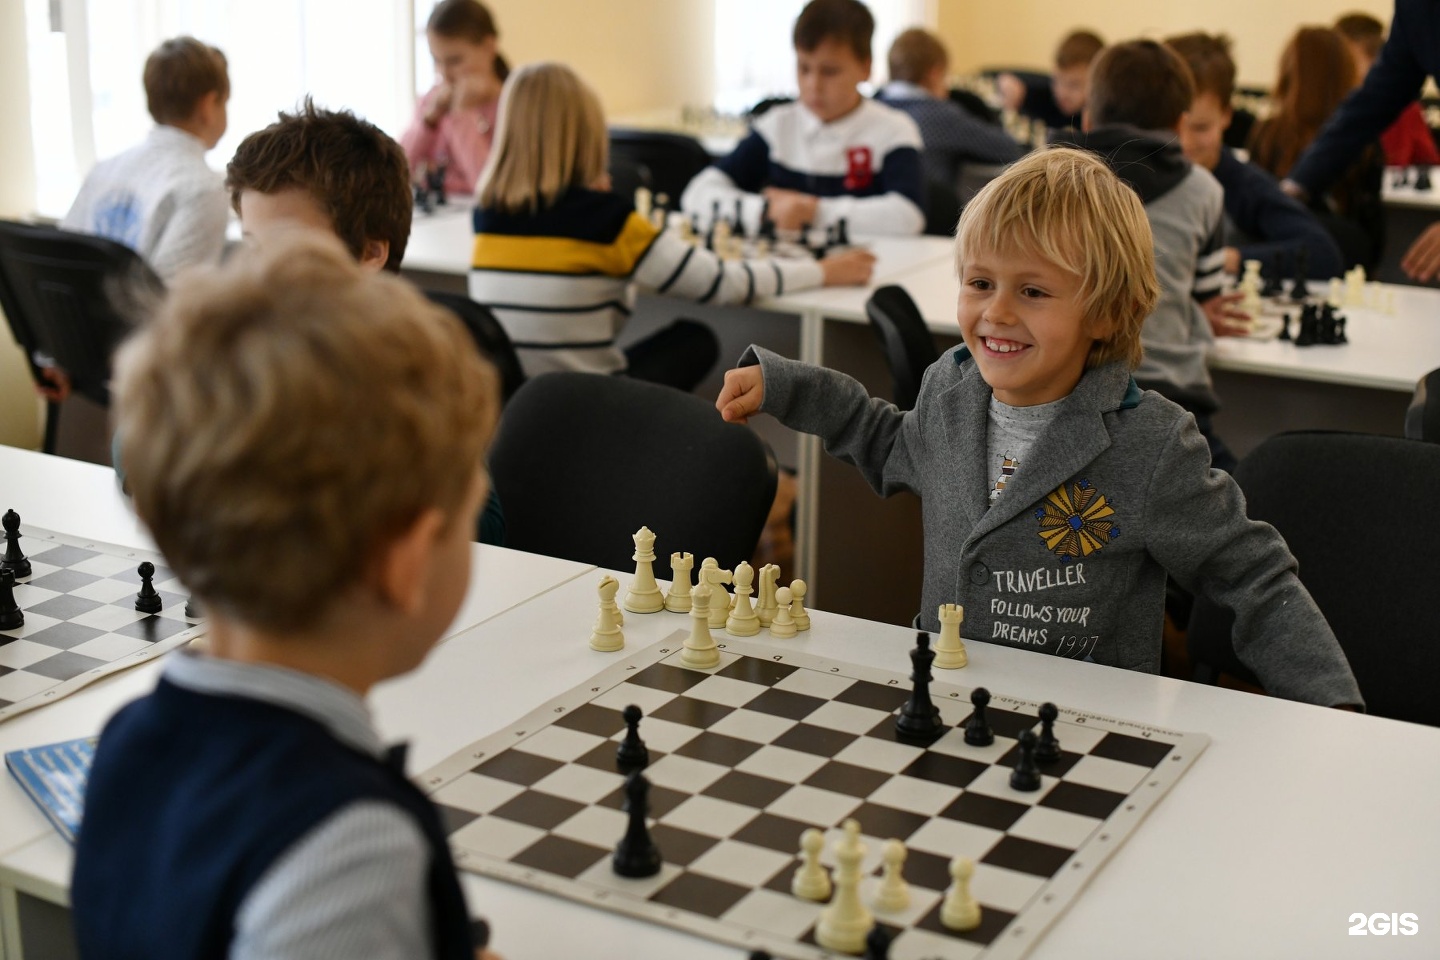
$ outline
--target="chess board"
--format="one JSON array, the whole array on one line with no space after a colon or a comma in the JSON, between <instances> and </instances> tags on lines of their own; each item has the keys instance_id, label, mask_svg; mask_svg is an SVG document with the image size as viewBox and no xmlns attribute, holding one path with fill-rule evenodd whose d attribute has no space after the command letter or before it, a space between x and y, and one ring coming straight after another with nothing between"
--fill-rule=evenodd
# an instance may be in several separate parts
<instances>
[{"instance_id":1,"label":"chess board","mask_svg":"<svg viewBox=\"0 0 1440 960\"><path fill-rule=\"evenodd\" d=\"M15 586L14 596L26 619L17 630L0 631L0 722L63 697L108 674L133 666L187 643L204 632L198 621L187 621L184 610L188 594L158 554L22 527L19 545L31 562L32 572ZM163 600L162 612L152 615L134 610L134 599L140 589L139 564L148 560L156 565L153 584Z\"/></svg>"},{"instance_id":2,"label":"chess board","mask_svg":"<svg viewBox=\"0 0 1440 960\"><path fill-rule=\"evenodd\" d=\"M881 873L881 845L892 836L906 842L911 905L897 914L875 913L894 936L891 958L1021 958L1210 742L1208 738L1062 709L1055 727L1063 756L1044 768L1042 790L1025 794L1008 786L1020 730L1037 725L1038 704L992 692L989 713L996 742L985 748L967 746L958 725L971 714L970 689L937 680L931 693L950 729L928 748L898 742L892 720L911 690L906 676L729 638L720 641L721 665L705 672L680 666L683 631L606 669L596 677L436 766L419 779L444 816L458 867L777 957L833 957L814 942L820 905L794 897L788 889L799 860L799 836L811 825L826 829L825 864L834 865L830 847L846 817L858 820L867 849L862 896L868 904ZM615 876L609 860L627 825L615 749L626 728L620 711L632 702L646 713L639 730L649 749L651 831L665 862L658 876L636 880ZM951 932L938 921L950 859L959 854L975 860L971 889L984 913L978 930Z\"/></svg>"}]
</instances>

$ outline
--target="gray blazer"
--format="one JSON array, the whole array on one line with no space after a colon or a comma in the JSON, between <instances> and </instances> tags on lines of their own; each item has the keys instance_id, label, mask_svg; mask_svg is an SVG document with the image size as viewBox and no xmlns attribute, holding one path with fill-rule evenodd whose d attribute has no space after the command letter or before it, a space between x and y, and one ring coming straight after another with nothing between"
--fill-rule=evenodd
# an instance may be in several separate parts
<instances>
[{"instance_id":1,"label":"gray blazer","mask_svg":"<svg viewBox=\"0 0 1440 960\"><path fill-rule=\"evenodd\" d=\"M1234 644L1237 654L1274 695L1326 705L1363 703L1353 676L1333 633L1296 575L1297 564L1274 527L1246 518L1243 495L1228 474L1210 469L1208 447L1188 412L1152 391L1140 391L1121 363L1088 370L992 507L987 452L989 388L963 345L948 352L926 372L914 411L902 412L845 374L792 361L752 345L740 365L761 364L766 386L762 409L794 429L820 436L828 452L858 467L877 493L911 490L922 498L925 559L920 626L938 631L938 606L953 602L965 606L964 636L1045 653L1153 673L1159 672L1166 573L1191 592L1203 594L1235 610Z\"/></svg>"}]
</instances>

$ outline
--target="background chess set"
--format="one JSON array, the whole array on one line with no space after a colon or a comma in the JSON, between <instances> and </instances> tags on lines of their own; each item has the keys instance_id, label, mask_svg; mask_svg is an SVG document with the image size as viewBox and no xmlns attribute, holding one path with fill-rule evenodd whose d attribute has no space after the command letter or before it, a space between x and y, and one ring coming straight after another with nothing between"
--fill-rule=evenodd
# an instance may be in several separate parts
<instances>
[{"instance_id":1,"label":"background chess set","mask_svg":"<svg viewBox=\"0 0 1440 960\"><path fill-rule=\"evenodd\" d=\"M31 563L31 574L17 583L13 594L26 619L20 629L0 631L0 721L57 700L109 674L127 668L184 645L204 632L198 621L187 621L184 610L188 594L158 554L86 540L22 526L19 544ZM144 614L133 607L142 583L136 569L144 560L155 564L154 585L164 605L158 614Z\"/></svg>"},{"instance_id":2,"label":"background chess set","mask_svg":"<svg viewBox=\"0 0 1440 960\"><path fill-rule=\"evenodd\" d=\"M679 630L432 768L419 778L445 818L457 864L464 869L779 957L814 958L834 956L814 943L820 906L789 893L804 828L826 829L825 864L834 865L830 847L846 817L858 819L867 849L862 895L868 904L879 882L883 843L892 836L906 842L910 908L876 917L893 934L892 959L1022 957L1206 746L1210 738L1061 709L1056 728L1063 755L1043 768L1042 790L1025 794L1008 786L1020 731L1037 725L1038 704L995 694L987 710L996 741L986 748L966 745L959 725L971 714L970 689L935 681L930 692L950 730L928 748L901 743L894 734L894 716L913 686L901 675L718 635L721 666L699 671L680 665L685 632ZM610 857L627 824L615 751L626 730L621 711L630 702L643 708L640 734L649 750L651 832L665 861L658 876L633 881L613 874ZM979 929L957 934L938 922L951 859L960 854L976 862L971 891L984 911Z\"/></svg>"}]
</instances>

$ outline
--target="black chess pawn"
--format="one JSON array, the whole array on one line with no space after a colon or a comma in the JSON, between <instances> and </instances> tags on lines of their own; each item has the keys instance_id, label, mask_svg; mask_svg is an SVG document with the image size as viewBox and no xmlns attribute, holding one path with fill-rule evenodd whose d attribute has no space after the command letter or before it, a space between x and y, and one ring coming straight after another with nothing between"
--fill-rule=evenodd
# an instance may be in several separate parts
<instances>
[{"instance_id":1,"label":"black chess pawn","mask_svg":"<svg viewBox=\"0 0 1440 960\"><path fill-rule=\"evenodd\" d=\"M1302 247L1296 251L1295 260L1295 269L1294 278L1290 294L1292 301L1299 303L1304 301L1309 296L1308 285L1308 251Z\"/></svg>"},{"instance_id":2,"label":"black chess pawn","mask_svg":"<svg viewBox=\"0 0 1440 960\"><path fill-rule=\"evenodd\" d=\"M627 733L617 748L616 761L618 771L623 775L628 775L635 771L642 770L649 765L649 756L648 749L638 734L638 724L642 717L642 712L639 706L632 704L625 707L622 714L627 726Z\"/></svg>"},{"instance_id":3,"label":"black chess pawn","mask_svg":"<svg viewBox=\"0 0 1440 960\"><path fill-rule=\"evenodd\" d=\"M988 690L978 686L971 694L973 712L965 724L964 742L974 746L988 746L994 743L994 735L988 721L986 709L991 698Z\"/></svg>"},{"instance_id":4,"label":"black chess pawn","mask_svg":"<svg viewBox=\"0 0 1440 960\"><path fill-rule=\"evenodd\" d=\"M1290 331L1290 326L1292 318L1291 314L1286 313L1281 316L1282 323L1278 337L1279 340L1288 341L1292 339Z\"/></svg>"},{"instance_id":5,"label":"black chess pawn","mask_svg":"<svg viewBox=\"0 0 1440 960\"><path fill-rule=\"evenodd\" d=\"M1262 297L1273 299L1281 297L1285 294L1283 282L1286 271L1286 259L1283 251L1277 251L1271 264L1271 268L1265 273L1263 286L1260 292Z\"/></svg>"},{"instance_id":6,"label":"black chess pawn","mask_svg":"<svg viewBox=\"0 0 1440 960\"><path fill-rule=\"evenodd\" d=\"M1024 729L1019 735L1019 758L1010 776L1010 786L1016 790L1028 792L1039 790L1041 786L1041 776L1036 761L1037 736L1032 729Z\"/></svg>"},{"instance_id":7,"label":"black chess pawn","mask_svg":"<svg viewBox=\"0 0 1440 960\"><path fill-rule=\"evenodd\" d=\"M15 630L24 625L24 615L13 595L13 589L15 585L15 577L9 569L0 569L0 630Z\"/></svg>"},{"instance_id":8,"label":"black chess pawn","mask_svg":"<svg viewBox=\"0 0 1440 960\"><path fill-rule=\"evenodd\" d=\"M738 239L743 240L748 239L744 225L742 214L742 202L740 198L736 198L734 206L733 236Z\"/></svg>"},{"instance_id":9,"label":"black chess pawn","mask_svg":"<svg viewBox=\"0 0 1440 960\"><path fill-rule=\"evenodd\" d=\"M1335 338L1332 343L1339 345L1348 343L1348 338L1345 331L1347 319L1344 315L1336 317Z\"/></svg>"},{"instance_id":10,"label":"black chess pawn","mask_svg":"<svg viewBox=\"0 0 1440 960\"><path fill-rule=\"evenodd\" d=\"M872 928L866 938L865 952L862 960L889 960L889 955L891 943L891 936L878 922Z\"/></svg>"},{"instance_id":11,"label":"black chess pawn","mask_svg":"<svg viewBox=\"0 0 1440 960\"><path fill-rule=\"evenodd\" d=\"M1054 732L1054 725L1058 715L1058 708L1052 702L1045 702L1039 707L1038 716L1041 722L1041 729L1035 751L1035 760L1041 764L1049 764L1059 760L1061 752L1059 742Z\"/></svg>"},{"instance_id":12,"label":"black chess pawn","mask_svg":"<svg viewBox=\"0 0 1440 960\"><path fill-rule=\"evenodd\" d=\"M414 190L416 207L423 213L428 214L433 213L434 209L429 189L427 185L422 183L415 185Z\"/></svg>"},{"instance_id":13,"label":"black chess pawn","mask_svg":"<svg viewBox=\"0 0 1440 960\"><path fill-rule=\"evenodd\" d=\"M428 185L431 196L435 205L445 205L448 200L445 189L445 181L447 174L447 165L442 163L435 166L429 175Z\"/></svg>"},{"instance_id":14,"label":"black chess pawn","mask_svg":"<svg viewBox=\"0 0 1440 960\"><path fill-rule=\"evenodd\" d=\"M5 549L3 557L0 561L0 568L11 572L17 581L30 576L32 571L30 562L21 549L19 528L22 518L12 509L6 511L0 521L4 531Z\"/></svg>"},{"instance_id":15,"label":"black chess pawn","mask_svg":"<svg viewBox=\"0 0 1440 960\"><path fill-rule=\"evenodd\" d=\"M647 823L649 782L640 770L628 774L624 788L625 799L624 809L628 816L627 828L612 857L612 869L619 875L632 878L641 878L653 876L659 872L662 864L661 855L650 834Z\"/></svg>"},{"instance_id":16,"label":"black chess pawn","mask_svg":"<svg viewBox=\"0 0 1440 960\"><path fill-rule=\"evenodd\" d=\"M1432 186L1430 178L1430 166L1422 165L1416 168L1416 175L1414 181L1414 188L1418 191L1427 191L1431 190Z\"/></svg>"},{"instance_id":17,"label":"black chess pawn","mask_svg":"<svg viewBox=\"0 0 1440 960\"><path fill-rule=\"evenodd\" d=\"M835 244L841 247L846 247L850 245L850 239L848 235L848 222L846 218L840 218L836 224Z\"/></svg>"},{"instance_id":18,"label":"black chess pawn","mask_svg":"<svg viewBox=\"0 0 1440 960\"><path fill-rule=\"evenodd\" d=\"M1317 339L1318 315L1314 304L1306 304L1302 310L1299 321L1299 327L1294 342L1297 347L1303 347L1313 345Z\"/></svg>"},{"instance_id":19,"label":"black chess pawn","mask_svg":"<svg viewBox=\"0 0 1440 960\"><path fill-rule=\"evenodd\" d=\"M135 599L134 606L137 611L149 614L155 614L161 611L163 604L162 599L153 586L153 578L156 570L152 562L144 561L138 566L138 571L141 581L141 588Z\"/></svg>"},{"instance_id":20,"label":"black chess pawn","mask_svg":"<svg viewBox=\"0 0 1440 960\"><path fill-rule=\"evenodd\" d=\"M759 228L757 232L757 238L768 241L773 243L776 238L776 227L774 222L770 217L770 208L769 201L765 200L761 210Z\"/></svg>"},{"instance_id":21,"label":"black chess pawn","mask_svg":"<svg viewBox=\"0 0 1440 960\"><path fill-rule=\"evenodd\" d=\"M935 652L929 648L929 635L921 631L917 635L917 644L910 654L913 667L911 678L913 685L911 696L902 707L894 722L898 737L907 742L928 744L944 732L939 710L930 699L929 685L932 679L931 666L935 658Z\"/></svg>"},{"instance_id":22,"label":"black chess pawn","mask_svg":"<svg viewBox=\"0 0 1440 960\"><path fill-rule=\"evenodd\" d=\"M1335 331L1336 323L1334 309L1330 303L1324 303L1320 309L1317 330L1317 342L1323 345L1332 345L1336 342L1335 337Z\"/></svg>"}]
</instances>

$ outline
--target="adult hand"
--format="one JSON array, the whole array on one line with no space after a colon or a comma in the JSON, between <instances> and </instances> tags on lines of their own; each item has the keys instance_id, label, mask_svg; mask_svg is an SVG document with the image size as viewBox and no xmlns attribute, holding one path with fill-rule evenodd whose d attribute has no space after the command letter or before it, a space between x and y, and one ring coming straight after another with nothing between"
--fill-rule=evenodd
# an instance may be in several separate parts
<instances>
[{"instance_id":1,"label":"adult hand","mask_svg":"<svg viewBox=\"0 0 1440 960\"><path fill-rule=\"evenodd\" d=\"M820 262L824 286L863 286L868 284L873 271L875 256L867 249L856 247L836 251L823 258Z\"/></svg>"},{"instance_id":2,"label":"adult hand","mask_svg":"<svg viewBox=\"0 0 1440 960\"><path fill-rule=\"evenodd\" d=\"M1249 325L1252 319L1250 314L1236 306L1245 296L1239 291L1214 296L1200 303L1214 334L1218 336L1233 336L1247 334L1250 329Z\"/></svg>"},{"instance_id":3,"label":"adult hand","mask_svg":"<svg viewBox=\"0 0 1440 960\"><path fill-rule=\"evenodd\" d=\"M768 216L778 230L796 231L815 221L818 205L817 197L797 191L774 187L767 187L762 193L769 205Z\"/></svg>"},{"instance_id":4,"label":"adult hand","mask_svg":"<svg viewBox=\"0 0 1440 960\"><path fill-rule=\"evenodd\" d=\"M729 370L725 373L723 386L715 405L725 421L735 423L747 423L750 415L759 412L764 397L764 382L762 369L758 364Z\"/></svg>"},{"instance_id":5,"label":"adult hand","mask_svg":"<svg viewBox=\"0 0 1440 960\"><path fill-rule=\"evenodd\" d=\"M1401 267L1407 276L1418 282L1430 282L1440 276L1440 220L1424 231L1414 242L1401 260Z\"/></svg>"}]
</instances>

